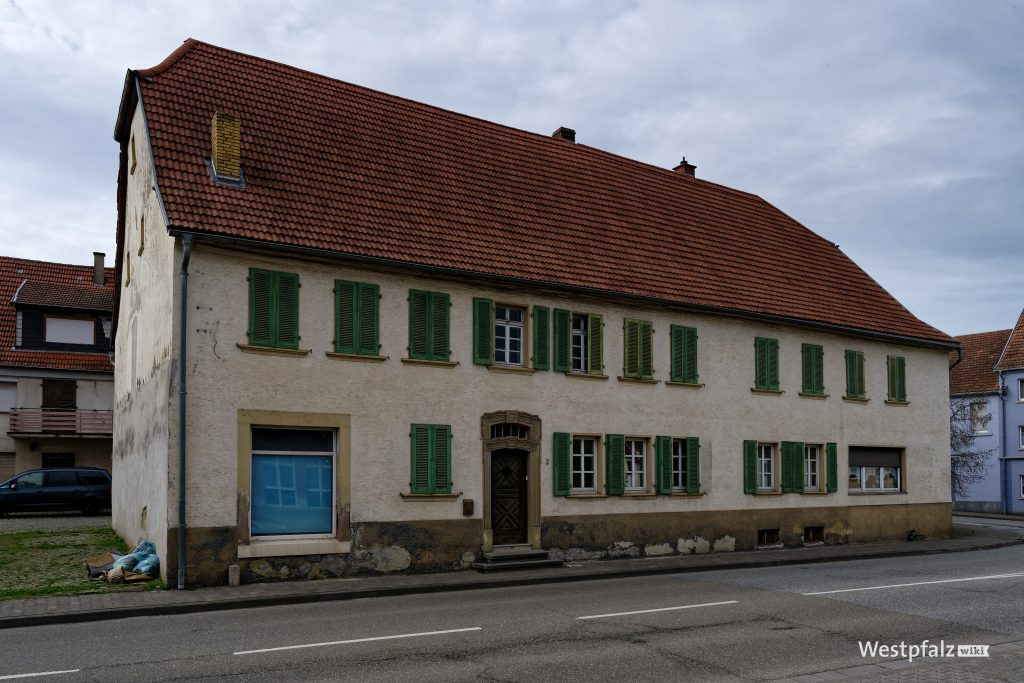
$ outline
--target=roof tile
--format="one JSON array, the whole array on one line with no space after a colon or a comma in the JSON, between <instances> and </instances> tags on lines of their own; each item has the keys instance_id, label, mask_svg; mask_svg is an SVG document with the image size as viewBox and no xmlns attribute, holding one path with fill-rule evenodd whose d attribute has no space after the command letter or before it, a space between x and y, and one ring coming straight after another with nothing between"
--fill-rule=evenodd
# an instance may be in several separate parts
<instances>
[{"instance_id":1,"label":"roof tile","mask_svg":"<svg viewBox=\"0 0 1024 683\"><path fill-rule=\"evenodd\" d=\"M993 392L999 389L998 373L995 366L1011 332L1007 329L959 336L955 338L961 345L960 362L950 370L950 395L956 395ZM950 352L950 363L954 363L957 358L956 352Z\"/></svg>"},{"instance_id":2,"label":"roof tile","mask_svg":"<svg viewBox=\"0 0 1024 683\"><path fill-rule=\"evenodd\" d=\"M595 149L477 119L189 39L158 67L138 72L160 190L171 228L554 284L588 288L719 309L776 316L945 343L952 339L914 316L836 247L755 195ZM211 183L204 161L210 152L210 121L217 110L241 115L244 190Z\"/></svg>"}]
</instances>

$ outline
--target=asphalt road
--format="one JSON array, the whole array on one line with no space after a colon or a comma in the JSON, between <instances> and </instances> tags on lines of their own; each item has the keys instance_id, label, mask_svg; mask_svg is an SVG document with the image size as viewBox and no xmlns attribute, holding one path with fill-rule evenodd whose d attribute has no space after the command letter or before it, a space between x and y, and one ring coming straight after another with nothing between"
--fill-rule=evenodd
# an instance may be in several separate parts
<instances>
[{"instance_id":1,"label":"asphalt road","mask_svg":"<svg viewBox=\"0 0 1024 683\"><path fill-rule=\"evenodd\" d=\"M875 661L861 657L858 641L993 644L1024 640L1024 546L999 550L761 569L734 570L374 599L3 630L0 676L50 673L34 680L177 680L181 679L418 681L457 680L544 681L553 680L703 680L774 679L845 670ZM1022 679L1008 658L984 660L918 661L914 665L957 667L963 662L985 666L991 676L1003 671L1005 681ZM893 670L902 677L917 669ZM1024 643L1018 661L1024 664Z\"/></svg>"}]
</instances>

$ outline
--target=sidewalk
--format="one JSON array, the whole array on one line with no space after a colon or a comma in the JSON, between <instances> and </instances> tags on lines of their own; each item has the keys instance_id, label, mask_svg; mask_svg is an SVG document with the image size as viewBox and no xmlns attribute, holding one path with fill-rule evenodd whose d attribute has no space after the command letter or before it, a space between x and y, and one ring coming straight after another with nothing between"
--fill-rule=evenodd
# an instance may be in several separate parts
<instances>
[{"instance_id":1,"label":"sidewalk","mask_svg":"<svg viewBox=\"0 0 1024 683\"><path fill-rule=\"evenodd\" d=\"M559 567L486 573L469 570L430 574L390 575L328 580L249 584L235 588L219 587L180 591L130 591L5 601L0 601L0 629L37 625L105 620L136 616L164 615L265 606L427 593L664 574L892 557L992 549L1024 543L1024 532L997 529L957 527L953 539L829 546L675 556L659 558L571 562Z\"/></svg>"}]
</instances>

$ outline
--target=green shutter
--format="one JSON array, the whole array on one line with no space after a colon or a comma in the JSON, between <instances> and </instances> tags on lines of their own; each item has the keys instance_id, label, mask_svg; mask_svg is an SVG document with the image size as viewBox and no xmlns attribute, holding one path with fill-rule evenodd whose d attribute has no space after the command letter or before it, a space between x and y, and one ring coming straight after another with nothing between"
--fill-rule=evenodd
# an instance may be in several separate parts
<instances>
[{"instance_id":1,"label":"green shutter","mask_svg":"<svg viewBox=\"0 0 1024 683\"><path fill-rule=\"evenodd\" d=\"M495 312L493 300L485 298L473 298L473 363L483 365L492 365L494 361L494 345L495 329L494 318Z\"/></svg>"},{"instance_id":2,"label":"green shutter","mask_svg":"<svg viewBox=\"0 0 1024 683\"><path fill-rule=\"evenodd\" d=\"M449 322L450 310L450 298L447 293L431 292L431 314L430 355L430 359L445 361L449 360L450 354Z\"/></svg>"},{"instance_id":3,"label":"green shutter","mask_svg":"<svg viewBox=\"0 0 1024 683\"><path fill-rule=\"evenodd\" d=\"M768 340L763 338L755 338L755 388L761 390L768 389L768 375L767 371L768 363L767 358L768 354L767 345Z\"/></svg>"},{"instance_id":4,"label":"green shutter","mask_svg":"<svg viewBox=\"0 0 1024 683\"><path fill-rule=\"evenodd\" d=\"M779 343L777 339L768 339L768 364L767 368L768 380L768 389L775 391L779 390Z\"/></svg>"},{"instance_id":5,"label":"green shutter","mask_svg":"<svg viewBox=\"0 0 1024 683\"><path fill-rule=\"evenodd\" d=\"M356 293L358 288L357 283L336 279L334 288L335 298L335 328L334 351L340 353L357 353L356 319L357 299Z\"/></svg>"},{"instance_id":6,"label":"green shutter","mask_svg":"<svg viewBox=\"0 0 1024 683\"><path fill-rule=\"evenodd\" d=\"M696 437L686 437L685 442L686 466L686 493L691 494L695 494L700 493L701 486L700 479L699 439Z\"/></svg>"},{"instance_id":7,"label":"green shutter","mask_svg":"<svg viewBox=\"0 0 1024 683\"><path fill-rule=\"evenodd\" d=\"M800 493L803 489L803 442L781 442L781 491L785 493Z\"/></svg>"},{"instance_id":8,"label":"green shutter","mask_svg":"<svg viewBox=\"0 0 1024 683\"><path fill-rule=\"evenodd\" d=\"M838 489L838 468L837 443L826 443L826 473L826 488L827 492L836 492Z\"/></svg>"},{"instance_id":9,"label":"green shutter","mask_svg":"<svg viewBox=\"0 0 1024 683\"><path fill-rule=\"evenodd\" d=\"M553 366L555 371L568 372L571 368L571 315L569 310L554 308L553 313Z\"/></svg>"},{"instance_id":10,"label":"green shutter","mask_svg":"<svg viewBox=\"0 0 1024 683\"><path fill-rule=\"evenodd\" d=\"M629 319L624 319L624 353L623 374L625 377L636 378L640 377L640 321Z\"/></svg>"},{"instance_id":11,"label":"green shutter","mask_svg":"<svg viewBox=\"0 0 1024 683\"><path fill-rule=\"evenodd\" d=\"M431 493L431 479L432 469L430 464L431 444L431 430L429 425L413 424L410 431L411 445L411 460L410 493Z\"/></svg>"},{"instance_id":12,"label":"green shutter","mask_svg":"<svg viewBox=\"0 0 1024 683\"><path fill-rule=\"evenodd\" d=\"M297 349L299 340L299 278L297 274L279 272L274 274L276 279L277 319L277 335L275 347Z\"/></svg>"},{"instance_id":13,"label":"green shutter","mask_svg":"<svg viewBox=\"0 0 1024 683\"><path fill-rule=\"evenodd\" d=\"M408 356L412 359L429 359L429 315L428 306L430 298L428 291L409 289L409 341Z\"/></svg>"},{"instance_id":14,"label":"green shutter","mask_svg":"<svg viewBox=\"0 0 1024 683\"><path fill-rule=\"evenodd\" d=\"M668 436L655 436L656 476L656 490L658 494L672 494L673 474L672 439Z\"/></svg>"},{"instance_id":15,"label":"green shutter","mask_svg":"<svg viewBox=\"0 0 1024 683\"><path fill-rule=\"evenodd\" d=\"M533 368L547 371L550 367L550 311L548 307L534 305L533 310Z\"/></svg>"},{"instance_id":16,"label":"green shutter","mask_svg":"<svg viewBox=\"0 0 1024 683\"><path fill-rule=\"evenodd\" d=\"M745 440L743 443L743 471L744 493L749 494L754 494L757 490L757 442L753 440Z\"/></svg>"},{"instance_id":17,"label":"green shutter","mask_svg":"<svg viewBox=\"0 0 1024 683\"><path fill-rule=\"evenodd\" d=\"M690 327L682 327L683 345L683 382L695 384L699 382L697 341L698 337L696 328Z\"/></svg>"},{"instance_id":18,"label":"green shutter","mask_svg":"<svg viewBox=\"0 0 1024 683\"><path fill-rule=\"evenodd\" d=\"M865 375L864 360L864 356L862 352L856 352L857 384L858 396L862 397L866 397Z\"/></svg>"},{"instance_id":19,"label":"green shutter","mask_svg":"<svg viewBox=\"0 0 1024 683\"><path fill-rule=\"evenodd\" d=\"M615 435L610 434L605 436L605 464L606 468L605 485L605 494L610 495L622 495L624 491L624 435L619 434Z\"/></svg>"},{"instance_id":20,"label":"green shutter","mask_svg":"<svg viewBox=\"0 0 1024 683\"><path fill-rule=\"evenodd\" d=\"M450 493L452 485L451 476L451 429L449 425L432 425L431 434L432 441L431 445L432 465L432 493Z\"/></svg>"},{"instance_id":21,"label":"green shutter","mask_svg":"<svg viewBox=\"0 0 1024 683\"><path fill-rule=\"evenodd\" d=\"M802 344L802 391L805 393L819 395L824 394L823 371L823 346L811 344Z\"/></svg>"},{"instance_id":22,"label":"green shutter","mask_svg":"<svg viewBox=\"0 0 1024 683\"><path fill-rule=\"evenodd\" d=\"M683 327L678 325L670 325L670 380L674 382L684 382L684 360L685 362L684 350Z\"/></svg>"},{"instance_id":23,"label":"green shutter","mask_svg":"<svg viewBox=\"0 0 1024 683\"><path fill-rule=\"evenodd\" d=\"M571 435L567 433L555 432L553 436L552 469L553 496L569 496L571 492Z\"/></svg>"},{"instance_id":24,"label":"green shutter","mask_svg":"<svg viewBox=\"0 0 1024 683\"><path fill-rule=\"evenodd\" d=\"M905 357L897 357L897 400L903 402L907 401L906 384L906 374Z\"/></svg>"},{"instance_id":25,"label":"green shutter","mask_svg":"<svg viewBox=\"0 0 1024 683\"><path fill-rule=\"evenodd\" d=\"M653 378L653 324L647 321L640 321L639 326L640 346L639 344L640 354L639 360L640 364L640 376L643 378Z\"/></svg>"},{"instance_id":26,"label":"green shutter","mask_svg":"<svg viewBox=\"0 0 1024 683\"><path fill-rule=\"evenodd\" d=\"M863 398L865 393L864 388L864 377L863 356L862 352L850 350L846 350L846 366L847 388L847 396L853 398Z\"/></svg>"},{"instance_id":27,"label":"green shutter","mask_svg":"<svg viewBox=\"0 0 1024 683\"><path fill-rule=\"evenodd\" d=\"M379 301L380 297L379 286L375 284L360 283L358 289L358 314L356 320L358 324L358 332L356 337L357 345L356 353L363 355L378 355L380 347L379 340Z\"/></svg>"},{"instance_id":28,"label":"green shutter","mask_svg":"<svg viewBox=\"0 0 1024 683\"><path fill-rule=\"evenodd\" d=\"M271 320L273 277L273 272L251 267L249 277L250 292L249 299L249 344L256 346L273 346L273 338Z\"/></svg>"},{"instance_id":29,"label":"green shutter","mask_svg":"<svg viewBox=\"0 0 1024 683\"><path fill-rule=\"evenodd\" d=\"M588 370L589 374L595 374L599 375L603 373L603 316L595 314L590 314L587 316L588 322L588 356L589 366Z\"/></svg>"}]
</instances>

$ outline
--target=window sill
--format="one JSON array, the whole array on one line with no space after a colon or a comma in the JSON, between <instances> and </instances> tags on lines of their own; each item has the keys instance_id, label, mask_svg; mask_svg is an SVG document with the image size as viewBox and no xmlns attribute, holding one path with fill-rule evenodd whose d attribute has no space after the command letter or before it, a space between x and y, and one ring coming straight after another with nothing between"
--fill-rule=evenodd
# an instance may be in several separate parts
<instances>
[{"instance_id":1,"label":"window sill","mask_svg":"<svg viewBox=\"0 0 1024 683\"><path fill-rule=\"evenodd\" d=\"M780 395L784 394L784 391L780 390L760 389L752 387L750 390L752 394L759 395Z\"/></svg>"},{"instance_id":2,"label":"window sill","mask_svg":"<svg viewBox=\"0 0 1024 683\"><path fill-rule=\"evenodd\" d=\"M885 405L900 406L907 406L911 405L909 401L904 401L884 400Z\"/></svg>"},{"instance_id":3,"label":"window sill","mask_svg":"<svg viewBox=\"0 0 1024 683\"><path fill-rule=\"evenodd\" d=\"M817 394L811 393L799 392L798 396L802 398L820 400L825 400L829 398L829 394Z\"/></svg>"},{"instance_id":4,"label":"window sill","mask_svg":"<svg viewBox=\"0 0 1024 683\"><path fill-rule=\"evenodd\" d=\"M326 357L338 360L344 360L364 362L382 362L388 360L390 356L368 355L355 354L336 352L325 352Z\"/></svg>"},{"instance_id":5,"label":"window sill","mask_svg":"<svg viewBox=\"0 0 1024 683\"><path fill-rule=\"evenodd\" d=\"M625 492L619 497L624 498L637 499L650 500L654 500L658 498L658 495L654 493L644 492Z\"/></svg>"},{"instance_id":6,"label":"window sill","mask_svg":"<svg viewBox=\"0 0 1024 683\"><path fill-rule=\"evenodd\" d=\"M678 492L674 492L668 495L673 498L686 498L695 499L703 497L704 493L692 493Z\"/></svg>"},{"instance_id":7,"label":"window sill","mask_svg":"<svg viewBox=\"0 0 1024 683\"><path fill-rule=\"evenodd\" d=\"M267 355L290 356L305 356L311 353L311 349L288 349L284 348L256 346L238 343L235 345L243 352Z\"/></svg>"},{"instance_id":8,"label":"window sill","mask_svg":"<svg viewBox=\"0 0 1024 683\"><path fill-rule=\"evenodd\" d=\"M753 494L748 495L752 495L764 497L770 497L783 496L784 494L780 491L770 491L766 490L764 491L758 491Z\"/></svg>"},{"instance_id":9,"label":"window sill","mask_svg":"<svg viewBox=\"0 0 1024 683\"><path fill-rule=\"evenodd\" d=\"M459 362L449 361L418 359L407 358L408 357L400 359L403 364L418 365L442 367L455 367L459 365Z\"/></svg>"},{"instance_id":10,"label":"window sill","mask_svg":"<svg viewBox=\"0 0 1024 683\"><path fill-rule=\"evenodd\" d=\"M606 494L602 494L594 492L585 492L583 493L573 493L568 496L569 499L585 500L589 500L604 499L608 497Z\"/></svg>"},{"instance_id":11,"label":"window sill","mask_svg":"<svg viewBox=\"0 0 1024 683\"><path fill-rule=\"evenodd\" d=\"M531 375L535 373L535 369L521 366L510 366L494 364L485 366L489 372L492 372L502 374L514 374Z\"/></svg>"},{"instance_id":12,"label":"window sill","mask_svg":"<svg viewBox=\"0 0 1024 683\"><path fill-rule=\"evenodd\" d=\"M609 379L609 376L602 374L593 374L569 371L564 373L568 377L576 379L591 380L605 380Z\"/></svg>"},{"instance_id":13,"label":"window sill","mask_svg":"<svg viewBox=\"0 0 1024 683\"><path fill-rule=\"evenodd\" d=\"M845 402L861 404L867 404L871 399L855 397L843 396L842 399Z\"/></svg>"},{"instance_id":14,"label":"window sill","mask_svg":"<svg viewBox=\"0 0 1024 683\"><path fill-rule=\"evenodd\" d=\"M666 386L673 386L686 388L693 389L699 389L705 386L704 383L676 382L678 381L665 381Z\"/></svg>"},{"instance_id":15,"label":"window sill","mask_svg":"<svg viewBox=\"0 0 1024 683\"><path fill-rule=\"evenodd\" d=\"M802 491L800 495L813 496L824 496L829 495L829 491L815 491Z\"/></svg>"},{"instance_id":16,"label":"window sill","mask_svg":"<svg viewBox=\"0 0 1024 683\"><path fill-rule=\"evenodd\" d=\"M240 543L237 548L239 558L279 557L303 555L321 555L350 553L351 541L342 541L332 538L322 539L268 540L264 541L256 540L246 543Z\"/></svg>"},{"instance_id":17,"label":"window sill","mask_svg":"<svg viewBox=\"0 0 1024 683\"><path fill-rule=\"evenodd\" d=\"M906 494L906 491L890 490L881 490L873 491L863 490L861 491L848 491L848 495L855 496L887 495L897 495Z\"/></svg>"},{"instance_id":18,"label":"window sill","mask_svg":"<svg viewBox=\"0 0 1024 683\"><path fill-rule=\"evenodd\" d=\"M442 493L428 494L422 494L403 492L398 493L403 500L412 501L420 501L424 502L431 501L446 501L455 500L463 496L462 492L446 494Z\"/></svg>"},{"instance_id":19,"label":"window sill","mask_svg":"<svg viewBox=\"0 0 1024 683\"><path fill-rule=\"evenodd\" d=\"M630 377L618 376L617 378L620 382L641 384L654 385L659 383L661 381L651 378L634 378Z\"/></svg>"}]
</instances>

